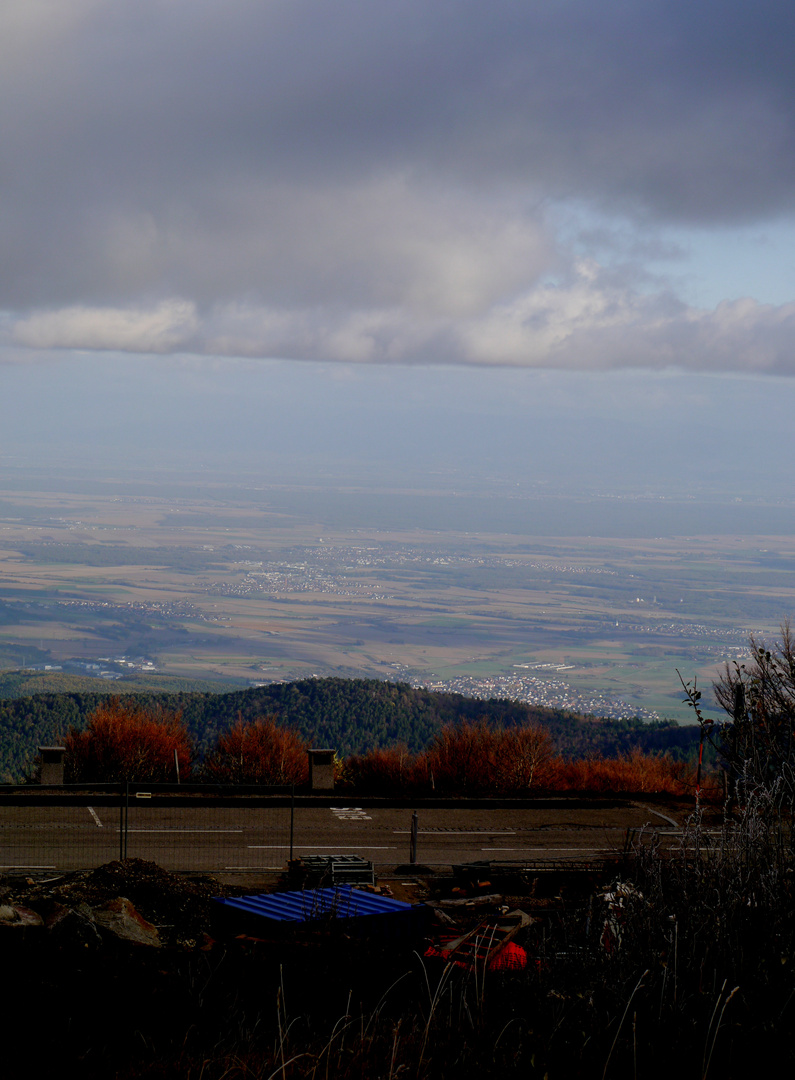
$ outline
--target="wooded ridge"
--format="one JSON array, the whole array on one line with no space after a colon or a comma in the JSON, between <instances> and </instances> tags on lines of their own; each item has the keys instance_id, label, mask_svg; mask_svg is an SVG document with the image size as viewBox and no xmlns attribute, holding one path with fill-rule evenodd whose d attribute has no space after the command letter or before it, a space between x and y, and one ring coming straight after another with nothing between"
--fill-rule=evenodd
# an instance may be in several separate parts
<instances>
[{"instance_id":1,"label":"wooded ridge","mask_svg":"<svg viewBox=\"0 0 795 1080\"><path fill-rule=\"evenodd\" d=\"M421 752L446 724L485 720L507 728L531 722L539 723L550 733L556 752L567 759L598 756L612 757L634 750L669 753L676 760L690 760L698 746L698 726L682 726L673 721L609 720L592 718L507 700L484 700L411 687L407 684L367 679L323 678L276 684L227 693L186 692L172 693L157 692L125 694L124 699L141 707L181 713L200 758L240 719L247 721L271 715L280 725L290 726L316 746L334 748L342 757L403 743L411 752ZM71 727L82 731L91 712L101 703L119 694L119 686L110 691L46 693L0 701L0 779L5 782L20 782L32 769L37 746L58 743Z\"/></svg>"}]
</instances>

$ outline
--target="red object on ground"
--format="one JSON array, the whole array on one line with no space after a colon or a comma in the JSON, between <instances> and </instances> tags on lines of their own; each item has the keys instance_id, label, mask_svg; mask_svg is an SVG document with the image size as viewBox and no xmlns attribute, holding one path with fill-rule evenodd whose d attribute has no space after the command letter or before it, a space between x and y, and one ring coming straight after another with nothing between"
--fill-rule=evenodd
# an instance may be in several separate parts
<instances>
[{"instance_id":1,"label":"red object on ground","mask_svg":"<svg viewBox=\"0 0 795 1080\"><path fill-rule=\"evenodd\" d=\"M489 961L488 970L493 971L524 970L527 966L528 960L526 950L520 946L510 942Z\"/></svg>"}]
</instances>

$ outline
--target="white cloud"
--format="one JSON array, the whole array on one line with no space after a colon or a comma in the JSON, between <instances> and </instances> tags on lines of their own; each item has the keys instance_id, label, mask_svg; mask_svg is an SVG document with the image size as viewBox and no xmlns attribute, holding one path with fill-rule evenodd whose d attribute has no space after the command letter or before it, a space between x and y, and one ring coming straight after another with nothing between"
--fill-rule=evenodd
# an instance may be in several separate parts
<instances>
[{"instance_id":1,"label":"white cloud","mask_svg":"<svg viewBox=\"0 0 795 1080\"><path fill-rule=\"evenodd\" d=\"M149 309L71 308L33 314L12 326L11 341L33 349L73 349L156 353L191 352L205 356L323 360L347 363L450 363L595 371L619 368L747 371L795 375L795 304L770 306L749 299L722 303L711 311L695 309L666 294L640 294L616 282L595 263L584 261L562 283L541 285L465 318L408 304L352 308L348 305L282 307L237 303L217 305L202 314L186 300L173 300Z\"/></svg>"},{"instance_id":2,"label":"white cloud","mask_svg":"<svg viewBox=\"0 0 795 1080\"><path fill-rule=\"evenodd\" d=\"M12 327L13 342L35 349L66 349L166 353L185 349L198 326L195 305L185 300L165 301L150 309L93 308L75 306L47 312L38 312L20 320Z\"/></svg>"}]
</instances>

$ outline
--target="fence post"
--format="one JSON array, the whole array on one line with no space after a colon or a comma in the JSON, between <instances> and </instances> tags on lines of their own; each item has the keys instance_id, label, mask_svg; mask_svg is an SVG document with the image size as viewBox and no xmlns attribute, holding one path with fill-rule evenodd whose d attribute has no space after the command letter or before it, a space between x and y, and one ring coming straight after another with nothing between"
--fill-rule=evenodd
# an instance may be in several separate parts
<instances>
[{"instance_id":1,"label":"fence post","mask_svg":"<svg viewBox=\"0 0 795 1080\"><path fill-rule=\"evenodd\" d=\"M290 844L289 857L291 863L293 861L294 839L294 820L295 798L295 786L294 783L291 787L290 820Z\"/></svg>"},{"instance_id":2,"label":"fence post","mask_svg":"<svg viewBox=\"0 0 795 1080\"><path fill-rule=\"evenodd\" d=\"M415 864L417 860L417 847L418 825L418 815L416 810L412 813L410 843L410 864Z\"/></svg>"},{"instance_id":3,"label":"fence post","mask_svg":"<svg viewBox=\"0 0 795 1080\"><path fill-rule=\"evenodd\" d=\"M128 842L128 827L129 805L129 779L125 783L125 801L124 824L124 859L127 860Z\"/></svg>"}]
</instances>

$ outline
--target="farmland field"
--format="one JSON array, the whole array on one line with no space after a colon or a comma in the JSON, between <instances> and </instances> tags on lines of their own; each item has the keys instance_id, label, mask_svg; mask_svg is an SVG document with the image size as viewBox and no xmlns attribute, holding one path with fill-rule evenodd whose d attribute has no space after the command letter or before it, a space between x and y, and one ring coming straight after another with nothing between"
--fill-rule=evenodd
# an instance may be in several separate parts
<instances>
[{"instance_id":1,"label":"farmland field","mask_svg":"<svg viewBox=\"0 0 795 1080\"><path fill-rule=\"evenodd\" d=\"M795 606L795 516L785 507L703 507L671 503L667 520L659 505L631 499L584 500L411 491L339 490L282 487L202 475L79 477L6 469L0 473L0 671L55 669L112 680L125 675L154 684L166 678L213 680L231 687L318 674L393 678L592 711L688 718L675 669L707 686L723 663L745 655L749 632L771 637ZM577 535L551 534L550 529L574 524ZM673 535L685 522L704 531ZM653 535L668 521L668 535Z\"/></svg>"}]
</instances>

